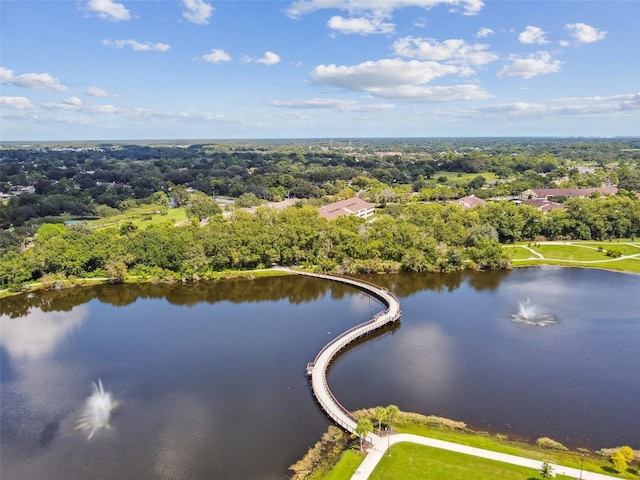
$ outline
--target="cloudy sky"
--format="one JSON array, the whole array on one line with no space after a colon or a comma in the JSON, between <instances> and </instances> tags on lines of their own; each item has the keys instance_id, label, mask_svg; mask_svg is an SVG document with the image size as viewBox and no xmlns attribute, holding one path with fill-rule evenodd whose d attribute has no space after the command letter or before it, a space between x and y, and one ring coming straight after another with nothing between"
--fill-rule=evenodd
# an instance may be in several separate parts
<instances>
[{"instance_id":1,"label":"cloudy sky","mask_svg":"<svg viewBox=\"0 0 640 480\"><path fill-rule=\"evenodd\" d=\"M611 136L640 134L640 2L635 0L302 0L294 1L136 0L1 0L0 76L1 140L66 140L381 137L473 136Z\"/></svg>"}]
</instances>

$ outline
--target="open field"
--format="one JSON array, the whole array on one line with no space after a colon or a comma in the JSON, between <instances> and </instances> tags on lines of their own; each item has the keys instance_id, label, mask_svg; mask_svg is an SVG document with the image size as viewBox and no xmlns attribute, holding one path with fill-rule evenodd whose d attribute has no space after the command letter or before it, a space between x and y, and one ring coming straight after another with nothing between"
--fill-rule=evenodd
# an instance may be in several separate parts
<instances>
[{"instance_id":1,"label":"open field","mask_svg":"<svg viewBox=\"0 0 640 480\"><path fill-rule=\"evenodd\" d=\"M484 177L487 182L498 180L498 176L493 173L489 172L477 173L455 172L444 172L440 171L433 175L429 182L437 183L436 178L443 176L447 178L447 182L454 182L459 184L463 184L467 183L471 181L475 178L479 176Z\"/></svg>"},{"instance_id":2,"label":"open field","mask_svg":"<svg viewBox=\"0 0 640 480\"><path fill-rule=\"evenodd\" d=\"M533 469L447 451L425 446L407 443L402 443L392 446L390 456L384 456L370 477L371 480L379 480L391 478L400 478L404 480L428 480L432 479L465 480L471 479L480 480L505 480L539 478L539 472ZM561 480L570 478L560 475L555 478Z\"/></svg>"},{"instance_id":3,"label":"open field","mask_svg":"<svg viewBox=\"0 0 640 480\"><path fill-rule=\"evenodd\" d=\"M173 208L167 209L162 212L157 205L151 205L128 210L121 214L96 220L87 221L87 225L92 228L102 228L116 225L127 222L130 222L139 228L144 228L150 225L169 221L173 224L187 220L186 212L184 208Z\"/></svg>"},{"instance_id":4,"label":"open field","mask_svg":"<svg viewBox=\"0 0 640 480\"><path fill-rule=\"evenodd\" d=\"M640 242L634 241L600 242L588 241L573 241L569 242L541 242L503 246L510 254L513 266L558 265L591 268L600 268L612 270L640 273Z\"/></svg>"},{"instance_id":5,"label":"open field","mask_svg":"<svg viewBox=\"0 0 640 480\"><path fill-rule=\"evenodd\" d=\"M319 479L326 480L343 480L350 479L356 471L363 460L364 456L353 450L345 450L343 453L338 464L329 472L324 476L320 476Z\"/></svg>"}]
</instances>

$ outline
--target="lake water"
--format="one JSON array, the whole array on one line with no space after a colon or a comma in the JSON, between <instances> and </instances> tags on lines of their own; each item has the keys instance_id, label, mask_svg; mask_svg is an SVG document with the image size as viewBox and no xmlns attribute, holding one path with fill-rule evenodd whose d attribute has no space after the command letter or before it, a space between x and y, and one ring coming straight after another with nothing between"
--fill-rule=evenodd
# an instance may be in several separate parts
<instances>
[{"instance_id":1,"label":"lake water","mask_svg":"<svg viewBox=\"0 0 640 480\"><path fill-rule=\"evenodd\" d=\"M302 456L329 424L313 399L303 371L328 339L380 310L381 306L351 288L312 278L283 277L184 285L117 285L44 292L2 300L0 322L1 367L0 444L3 479L123 478L284 479L290 473L286 468ZM449 275L397 275L366 277L394 291L400 299L403 313L400 326L352 348L335 361L328 378L336 397L349 409L394 403L404 410L444 416L467 422L471 427L531 439L546 435L569 445L595 449L627 444L640 448L640 277L593 270L542 268L502 272ZM101 429L90 439L74 426L98 378L121 404L113 413L110 430ZM511 316L527 298L542 314L553 314L558 323L545 327L514 323Z\"/></svg>"}]
</instances>

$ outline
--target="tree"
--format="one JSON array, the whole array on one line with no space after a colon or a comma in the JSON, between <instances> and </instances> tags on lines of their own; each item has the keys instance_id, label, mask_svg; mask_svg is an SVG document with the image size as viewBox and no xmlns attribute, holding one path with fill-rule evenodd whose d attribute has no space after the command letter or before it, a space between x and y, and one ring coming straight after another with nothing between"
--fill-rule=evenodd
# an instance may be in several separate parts
<instances>
[{"instance_id":1,"label":"tree","mask_svg":"<svg viewBox=\"0 0 640 480\"><path fill-rule=\"evenodd\" d=\"M627 463L631 463L633 460L634 456L634 452L632 448L628 446L623 446L618 449L619 453L624 457L627 462Z\"/></svg>"},{"instance_id":2,"label":"tree","mask_svg":"<svg viewBox=\"0 0 640 480\"><path fill-rule=\"evenodd\" d=\"M189 203L186 209L187 214L189 218L196 218L201 221L214 215L222 213L220 208L212 198L201 192L195 192L189 196Z\"/></svg>"},{"instance_id":3,"label":"tree","mask_svg":"<svg viewBox=\"0 0 640 480\"><path fill-rule=\"evenodd\" d=\"M399 412L399 408L395 405L392 404L386 407L386 416L391 428L393 428L393 422Z\"/></svg>"},{"instance_id":4,"label":"tree","mask_svg":"<svg viewBox=\"0 0 640 480\"><path fill-rule=\"evenodd\" d=\"M611 456L610 460L613 465L613 468L617 471L621 473L627 469L628 465L627 461L624 454L619 450Z\"/></svg>"},{"instance_id":5,"label":"tree","mask_svg":"<svg viewBox=\"0 0 640 480\"><path fill-rule=\"evenodd\" d=\"M122 260L111 258L113 259L108 260L105 266L108 275L112 282L117 283L121 283L125 281L128 273L127 267L124 261Z\"/></svg>"},{"instance_id":6,"label":"tree","mask_svg":"<svg viewBox=\"0 0 640 480\"><path fill-rule=\"evenodd\" d=\"M363 453L363 440L369 433L373 431L373 424L369 418L363 418L358 421L356 428L355 433L360 439L360 452Z\"/></svg>"},{"instance_id":7,"label":"tree","mask_svg":"<svg viewBox=\"0 0 640 480\"><path fill-rule=\"evenodd\" d=\"M611 456L610 460L612 463L614 468L619 472L624 472L628 468L628 464L632 461L634 457L634 453L630 446L623 446L618 448L616 452Z\"/></svg>"},{"instance_id":8,"label":"tree","mask_svg":"<svg viewBox=\"0 0 640 480\"><path fill-rule=\"evenodd\" d=\"M375 417L378 422L378 431L382 430L381 429L381 424L383 420L387 417L387 412L385 408L380 406L377 406L374 413Z\"/></svg>"},{"instance_id":9,"label":"tree","mask_svg":"<svg viewBox=\"0 0 640 480\"><path fill-rule=\"evenodd\" d=\"M541 466L540 470L539 471L541 476L543 480L549 480L555 477L554 468L549 462L545 461L544 461Z\"/></svg>"},{"instance_id":10,"label":"tree","mask_svg":"<svg viewBox=\"0 0 640 480\"><path fill-rule=\"evenodd\" d=\"M184 185L175 185L170 189L171 193L171 197L177 206L183 206L188 202L189 196L187 189Z\"/></svg>"}]
</instances>

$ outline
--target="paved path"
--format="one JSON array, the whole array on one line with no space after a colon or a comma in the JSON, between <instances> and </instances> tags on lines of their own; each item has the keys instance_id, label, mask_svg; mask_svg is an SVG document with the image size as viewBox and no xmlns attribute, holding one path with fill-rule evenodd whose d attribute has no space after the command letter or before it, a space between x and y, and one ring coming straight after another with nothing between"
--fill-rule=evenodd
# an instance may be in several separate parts
<instances>
[{"instance_id":1,"label":"paved path","mask_svg":"<svg viewBox=\"0 0 640 480\"><path fill-rule=\"evenodd\" d=\"M369 477L387 450L387 445L393 445L403 442L409 442L475 456L530 468L539 471L542 465L542 461L482 449L411 434L393 434L389 438L376 436L374 442L365 459L353 476L351 480L363 480ZM559 465L554 466L555 473L583 480L610 480L616 477L576 469Z\"/></svg>"}]
</instances>

